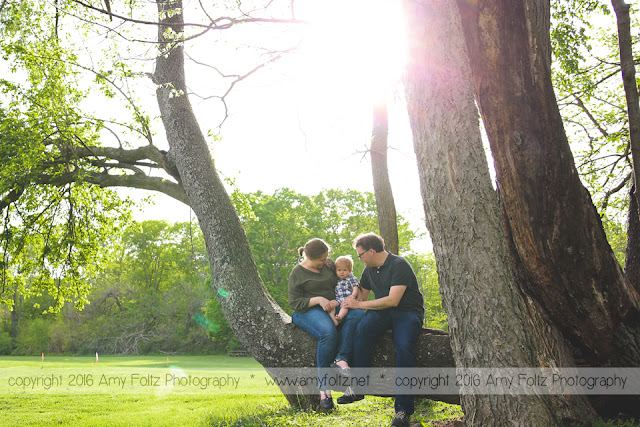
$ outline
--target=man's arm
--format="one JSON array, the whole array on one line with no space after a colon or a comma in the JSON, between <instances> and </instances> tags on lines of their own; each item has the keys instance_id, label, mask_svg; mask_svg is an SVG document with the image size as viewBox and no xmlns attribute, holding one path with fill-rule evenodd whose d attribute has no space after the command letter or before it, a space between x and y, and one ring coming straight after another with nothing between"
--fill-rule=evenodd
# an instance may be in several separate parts
<instances>
[{"instance_id":1,"label":"man's arm","mask_svg":"<svg viewBox=\"0 0 640 427\"><path fill-rule=\"evenodd\" d=\"M397 286L390 287L390 291L388 296L368 301L369 290L365 289L361 289L360 296L362 300L348 299L343 301L343 305L348 308L357 308L371 310L381 310L396 307L399 303L407 287L408 286Z\"/></svg>"}]
</instances>

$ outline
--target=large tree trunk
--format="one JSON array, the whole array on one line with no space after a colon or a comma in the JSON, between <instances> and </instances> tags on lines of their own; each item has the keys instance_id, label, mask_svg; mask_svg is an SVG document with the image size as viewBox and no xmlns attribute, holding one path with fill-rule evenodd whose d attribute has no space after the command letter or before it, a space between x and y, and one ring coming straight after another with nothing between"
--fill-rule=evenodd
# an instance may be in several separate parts
<instances>
[{"instance_id":1,"label":"large tree trunk","mask_svg":"<svg viewBox=\"0 0 640 427\"><path fill-rule=\"evenodd\" d=\"M473 4L459 0L465 37L469 51L475 93L488 134L511 239L528 283L522 290L539 304L552 321L593 366L615 362L617 357L612 338L625 320L634 318L639 306L639 296L624 275L609 246L598 214L587 191L580 183L553 91L548 50L548 30L549 2L541 0L487 0Z\"/></svg>"},{"instance_id":2,"label":"large tree trunk","mask_svg":"<svg viewBox=\"0 0 640 427\"><path fill-rule=\"evenodd\" d=\"M158 30L161 53L157 58L154 80L157 85L157 98L169 145L185 191L198 220L204 236L212 274L212 287L217 294L223 311L234 333L255 359L271 372L271 368L310 367L315 366L316 342L307 334L293 325L290 318L269 295L258 274L248 241L232 204L215 169L205 140L191 108L186 88L184 69L184 54L182 44L165 39L166 29L171 28L174 33L181 34L183 29L183 15L165 12L183 8L180 1L166 0L158 2L159 17L164 17ZM418 342L420 363L424 366L453 367L452 357L446 346L448 337L437 334L423 333ZM318 395L308 396L300 393L286 396L292 405L317 408L319 401ZM377 359L379 364L391 363L385 355L394 353L392 343L382 340Z\"/></svg>"},{"instance_id":3,"label":"large tree trunk","mask_svg":"<svg viewBox=\"0 0 640 427\"><path fill-rule=\"evenodd\" d=\"M434 246L443 301L448 317L455 364L459 368L490 367L494 368L571 365L572 360L568 345L552 340L560 334L536 313L535 303L524 298L517 285L524 282L508 246L507 230L503 228L500 199L491 184L487 161L483 149L469 72L469 63L456 4L446 0L405 1L408 22L409 60L405 86L410 120L418 163L427 224ZM589 404L581 397L506 395L481 396L464 392L461 398L468 425L506 425L516 422L522 425L553 425L562 417L579 418L590 413Z\"/></svg>"},{"instance_id":4,"label":"large tree trunk","mask_svg":"<svg viewBox=\"0 0 640 427\"><path fill-rule=\"evenodd\" d=\"M373 105L373 127L370 151L374 190L375 195L380 233L384 240L386 248L394 254L399 254L399 244L396 209L388 171L388 114L386 101L381 100Z\"/></svg>"}]
</instances>

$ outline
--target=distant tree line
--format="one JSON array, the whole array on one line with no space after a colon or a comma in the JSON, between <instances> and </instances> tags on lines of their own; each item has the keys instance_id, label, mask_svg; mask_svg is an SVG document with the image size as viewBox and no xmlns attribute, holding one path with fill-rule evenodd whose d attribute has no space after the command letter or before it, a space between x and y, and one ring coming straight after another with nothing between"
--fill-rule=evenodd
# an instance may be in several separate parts
<instances>
[{"instance_id":1,"label":"distant tree line","mask_svg":"<svg viewBox=\"0 0 640 427\"><path fill-rule=\"evenodd\" d=\"M112 354L179 353L224 353L241 347L221 311L218 299L227 297L223 288L214 295L211 290L207 256L201 231L197 224L187 222L171 224L165 221L150 220L142 222L133 222L111 236L87 267L82 282L91 289L82 310L77 309L75 304L66 304L58 311L49 309L56 306L55 296L50 292L37 292L26 296L16 293L13 306L4 306L0 315L0 354L20 354L61 353L84 354L96 352ZM259 272L271 295L288 313L292 313L287 300L288 275L298 261L296 249L312 237L321 237L331 245L331 256L354 254L350 243L357 234L377 230L375 195L351 190L326 190L315 196L305 196L285 188L270 195L260 192L245 194L236 191L233 195L235 205L247 234ZM425 326L446 329L446 317L442 309L434 257L430 254L418 254L411 249L411 243L418 237L405 220L399 218L400 252L410 260L420 280L426 303ZM21 271L19 280L27 287L36 277ZM364 266L355 258L354 272L358 277Z\"/></svg>"}]
</instances>

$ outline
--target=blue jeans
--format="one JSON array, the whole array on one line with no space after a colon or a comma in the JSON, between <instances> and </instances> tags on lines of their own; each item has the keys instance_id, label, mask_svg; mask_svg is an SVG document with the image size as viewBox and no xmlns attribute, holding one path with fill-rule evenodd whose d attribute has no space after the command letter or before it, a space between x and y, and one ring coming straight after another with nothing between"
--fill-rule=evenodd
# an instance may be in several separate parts
<instances>
[{"instance_id":1,"label":"blue jeans","mask_svg":"<svg viewBox=\"0 0 640 427\"><path fill-rule=\"evenodd\" d=\"M396 368L412 368L416 366L414 347L419 333L422 327L422 320L416 313L387 309L378 311L369 310L359 323L354 341L354 355L353 366L361 368L370 367L371 356L376 339L388 329L392 329L393 341L396 354ZM414 395L396 395L395 408L396 413L402 411L409 415L414 414Z\"/></svg>"},{"instance_id":2,"label":"blue jeans","mask_svg":"<svg viewBox=\"0 0 640 427\"><path fill-rule=\"evenodd\" d=\"M328 368L334 360L344 360L351 364L353 353L353 340L356 328L360 320L364 315L363 310L357 309L350 309L342 323L339 331L335 326L329 314L323 310L320 306L315 306L303 313L295 311L292 317L293 323L298 327L308 333L318 341L316 358L319 371L319 379L324 375L320 372L322 368ZM320 389L326 389L325 386Z\"/></svg>"}]
</instances>

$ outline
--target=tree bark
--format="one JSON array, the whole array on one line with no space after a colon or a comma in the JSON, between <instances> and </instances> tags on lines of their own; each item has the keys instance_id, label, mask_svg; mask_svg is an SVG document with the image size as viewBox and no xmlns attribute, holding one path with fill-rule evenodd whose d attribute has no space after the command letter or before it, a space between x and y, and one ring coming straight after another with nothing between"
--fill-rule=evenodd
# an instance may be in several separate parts
<instances>
[{"instance_id":1,"label":"tree bark","mask_svg":"<svg viewBox=\"0 0 640 427\"><path fill-rule=\"evenodd\" d=\"M395 254L399 254L399 241L398 237L396 209L388 171L388 114L386 102L381 101L374 104L373 112L373 125L371 145L370 149L373 180L380 233L385 242L386 249Z\"/></svg>"},{"instance_id":2,"label":"tree bark","mask_svg":"<svg viewBox=\"0 0 640 427\"><path fill-rule=\"evenodd\" d=\"M541 0L488 0L475 5L459 0L465 37L469 50L472 78L479 107L487 130L511 238L529 284L521 290L535 300L592 365L611 363L615 357L612 337L625 320L633 318L638 310L640 298L624 275L609 246L599 217L587 191L580 182L554 95L548 54L548 28L539 26L546 21L539 17L548 15L549 2Z\"/></svg>"}]
</instances>

